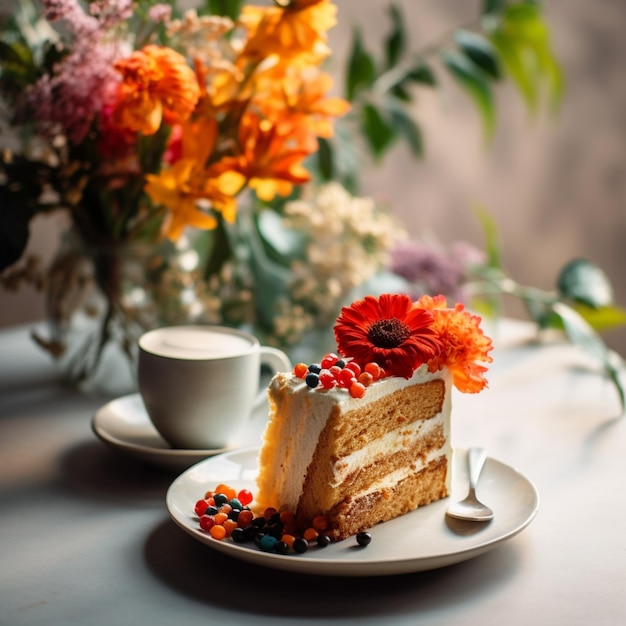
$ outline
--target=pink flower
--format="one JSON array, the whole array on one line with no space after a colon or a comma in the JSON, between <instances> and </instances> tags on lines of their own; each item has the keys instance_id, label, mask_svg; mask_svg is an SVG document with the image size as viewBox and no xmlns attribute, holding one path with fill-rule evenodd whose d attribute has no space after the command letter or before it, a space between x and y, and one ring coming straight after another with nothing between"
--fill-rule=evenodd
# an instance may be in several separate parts
<instances>
[{"instance_id":1,"label":"pink flower","mask_svg":"<svg viewBox=\"0 0 626 626\"><path fill-rule=\"evenodd\" d=\"M167 4L161 3L163 4L156 4L149 8L148 14L151 20L156 23L162 23L167 21L170 19L172 11L172 6Z\"/></svg>"},{"instance_id":2,"label":"pink flower","mask_svg":"<svg viewBox=\"0 0 626 626\"><path fill-rule=\"evenodd\" d=\"M113 63L119 55L118 46L113 42L105 43L103 37L111 27L127 19L132 13L131 0L97 0L90 4L90 16L82 9L77 0L42 0L44 15L51 21L64 20L66 29L73 40L71 50L55 68L52 73L43 75L26 93L26 105L33 113L43 134L53 135L61 130L72 144L78 144L85 138L95 117L105 104L106 95L119 79L113 68Z\"/></svg>"}]
</instances>

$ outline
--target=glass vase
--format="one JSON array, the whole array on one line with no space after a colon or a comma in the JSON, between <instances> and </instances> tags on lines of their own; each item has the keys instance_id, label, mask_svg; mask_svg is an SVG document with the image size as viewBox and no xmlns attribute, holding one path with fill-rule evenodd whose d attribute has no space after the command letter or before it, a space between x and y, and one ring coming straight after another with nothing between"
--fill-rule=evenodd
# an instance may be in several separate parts
<instances>
[{"instance_id":1,"label":"glass vase","mask_svg":"<svg viewBox=\"0 0 626 626\"><path fill-rule=\"evenodd\" d=\"M64 239L48 273L46 292L46 304L48 323L48 337L34 336L35 340L55 358L64 378L84 391L110 395L136 392L136 372L137 340L142 333L157 326L191 323L215 323L220 321L214 312L220 307L212 298L203 281L199 255L185 237L175 244L165 241L156 243L128 242L112 242L105 245L88 243L71 233Z\"/></svg>"}]
</instances>

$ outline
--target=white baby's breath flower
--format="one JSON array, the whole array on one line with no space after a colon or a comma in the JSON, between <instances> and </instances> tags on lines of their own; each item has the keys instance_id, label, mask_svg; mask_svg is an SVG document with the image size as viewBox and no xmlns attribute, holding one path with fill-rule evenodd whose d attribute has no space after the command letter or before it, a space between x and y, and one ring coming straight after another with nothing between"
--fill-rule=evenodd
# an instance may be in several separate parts
<instances>
[{"instance_id":1,"label":"white baby's breath flower","mask_svg":"<svg viewBox=\"0 0 626 626\"><path fill-rule=\"evenodd\" d=\"M336 313L337 307L350 291L368 280L387 263L390 248L406 237L405 231L383 210L371 198L354 197L338 183L332 182L317 188L307 188L301 199L287 203L285 207L285 225L306 234L305 260L293 262L290 294L293 302L301 303L305 309L316 313L318 324L327 323Z\"/></svg>"}]
</instances>

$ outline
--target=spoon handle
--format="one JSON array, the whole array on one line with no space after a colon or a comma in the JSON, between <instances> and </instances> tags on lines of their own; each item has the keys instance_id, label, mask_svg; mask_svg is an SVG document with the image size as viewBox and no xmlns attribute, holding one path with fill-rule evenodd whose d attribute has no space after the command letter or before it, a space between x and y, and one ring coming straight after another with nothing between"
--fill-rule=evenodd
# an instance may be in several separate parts
<instances>
[{"instance_id":1,"label":"spoon handle","mask_svg":"<svg viewBox=\"0 0 626 626\"><path fill-rule=\"evenodd\" d=\"M485 448L479 447L474 447L469 449L468 455L469 473L469 483L471 488L475 489L477 484L484 464L486 459L486 452Z\"/></svg>"}]
</instances>

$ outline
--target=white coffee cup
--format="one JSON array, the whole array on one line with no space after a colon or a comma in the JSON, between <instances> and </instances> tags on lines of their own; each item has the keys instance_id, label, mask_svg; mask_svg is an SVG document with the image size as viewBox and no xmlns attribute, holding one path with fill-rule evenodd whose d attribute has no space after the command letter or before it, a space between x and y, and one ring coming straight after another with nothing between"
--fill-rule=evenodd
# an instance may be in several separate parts
<instances>
[{"instance_id":1,"label":"white coffee cup","mask_svg":"<svg viewBox=\"0 0 626 626\"><path fill-rule=\"evenodd\" d=\"M291 370L291 365L288 356L278 349L260 345L259 339L246 332L220 326L202 325L164 327L147 332L139 338L138 377L139 390L148 414L157 431L175 448L212 450L228 447L257 407L266 399L266 389L260 389L261 365L267 366L274 372Z\"/></svg>"}]
</instances>

